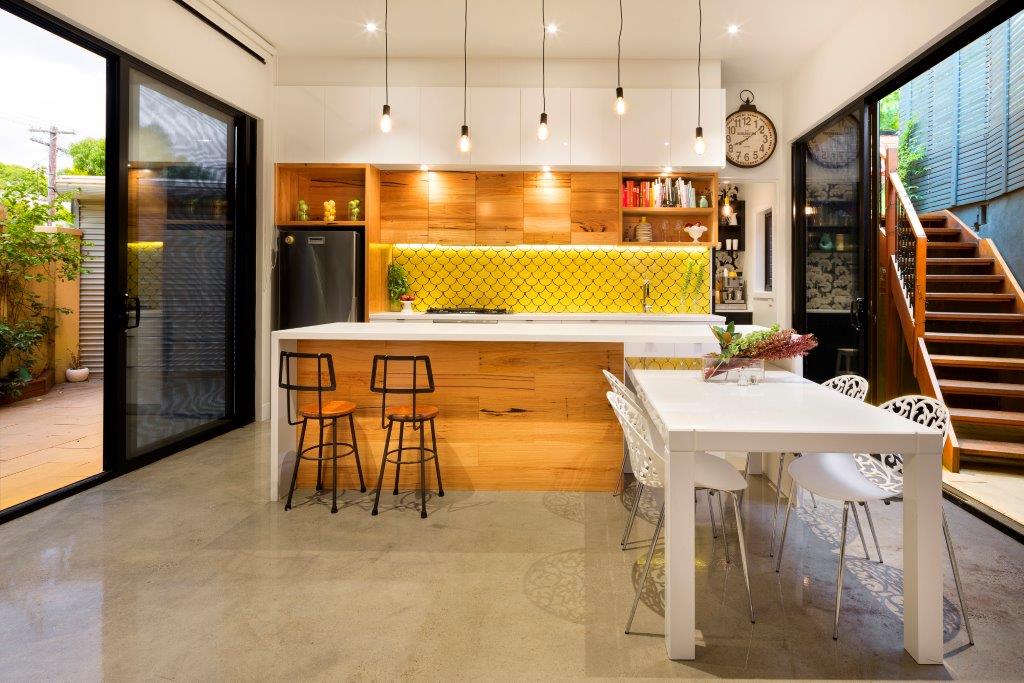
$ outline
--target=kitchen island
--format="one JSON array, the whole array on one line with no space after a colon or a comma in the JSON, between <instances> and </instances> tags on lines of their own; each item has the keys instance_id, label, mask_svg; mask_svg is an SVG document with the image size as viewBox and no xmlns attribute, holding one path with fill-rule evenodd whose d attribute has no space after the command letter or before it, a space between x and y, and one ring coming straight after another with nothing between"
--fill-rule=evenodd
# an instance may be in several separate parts
<instances>
[{"instance_id":1,"label":"kitchen island","mask_svg":"<svg viewBox=\"0 0 1024 683\"><path fill-rule=\"evenodd\" d=\"M270 487L269 497L275 501L286 492L296 447L297 430L287 424L287 393L277 387L280 351L327 352L333 355L338 387L329 397L357 402L356 425L364 477L375 482L385 435L380 425L380 395L369 392L371 364L374 354L430 355L438 390L427 400L440 408L437 424L439 454L446 490L611 490L617 481L622 454L621 433L604 394L609 389L600 371L605 368L622 378L625 358L690 359L718 348L707 324L600 322L581 324L509 321L490 324L468 322L444 324L429 322L336 323L277 331L272 334ZM351 457L339 467L339 486L351 487L357 482ZM303 462L299 474L299 487L309 487L315 480L315 463ZM404 467L402 487L416 487L418 473ZM300 379L315 382L315 365L299 365Z\"/></svg>"}]
</instances>

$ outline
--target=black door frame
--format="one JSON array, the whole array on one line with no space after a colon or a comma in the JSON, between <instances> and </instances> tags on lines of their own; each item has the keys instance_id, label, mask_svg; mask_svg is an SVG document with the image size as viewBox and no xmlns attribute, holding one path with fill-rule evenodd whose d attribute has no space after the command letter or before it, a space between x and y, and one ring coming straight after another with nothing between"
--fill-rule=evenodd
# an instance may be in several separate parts
<instances>
[{"instance_id":1,"label":"black door frame","mask_svg":"<svg viewBox=\"0 0 1024 683\"><path fill-rule=\"evenodd\" d=\"M253 421L255 416L255 345L256 279L255 262L256 232L257 122L253 117L122 51L103 40L23 0L0 0L0 9L92 52L106 60L106 160L105 215L104 350L105 380L103 400L103 472L0 511L1 524ZM126 340L122 305L127 275L127 189L128 73L133 68L231 116L235 124L236 200L232 211L234 220L234 320L231 350L233 361L232 413L230 417L190 436L128 461L124 427L126 406L125 377Z\"/></svg>"}]
</instances>

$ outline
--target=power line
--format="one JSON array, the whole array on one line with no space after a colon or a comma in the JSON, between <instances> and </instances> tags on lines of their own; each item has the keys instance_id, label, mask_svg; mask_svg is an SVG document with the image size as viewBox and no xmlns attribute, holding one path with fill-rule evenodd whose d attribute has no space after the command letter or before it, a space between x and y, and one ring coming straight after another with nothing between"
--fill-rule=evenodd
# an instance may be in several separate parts
<instances>
[{"instance_id":1,"label":"power line","mask_svg":"<svg viewBox=\"0 0 1024 683\"><path fill-rule=\"evenodd\" d=\"M54 124L48 128L30 128L29 133L44 133L48 135L47 140L32 136L31 141L49 147L48 160L48 201L51 206L51 220L54 211L53 204L57 193L55 184L57 169L57 151L68 152L59 146L59 135L75 135L75 130L60 130Z\"/></svg>"}]
</instances>

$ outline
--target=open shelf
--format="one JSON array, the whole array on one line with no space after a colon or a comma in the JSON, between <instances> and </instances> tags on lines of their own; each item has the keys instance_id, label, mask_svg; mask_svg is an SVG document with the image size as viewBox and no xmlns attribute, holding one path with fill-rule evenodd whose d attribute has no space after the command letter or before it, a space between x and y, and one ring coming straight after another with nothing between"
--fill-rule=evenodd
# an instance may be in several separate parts
<instances>
[{"instance_id":1,"label":"open shelf","mask_svg":"<svg viewBox=\"0 0 1024 683\"><path fill-rule=\"evenodd\" d=\"M622 207L623 214L630 215L645 215L649 214L654 215L665 215L663 214L686 216L707 216L715 210L711 207L703 208L681 207Z\"/></svg>"},{"instance_id":2,"label":"open shelf","mask_svg":"<svg viewBox=\"0 0 1024 683\"><path fill-rule=\"evenodd\" d=\"M700 241L695 243L690 241L684 242L632 242L622 241L619 246L655 247L699 247L710 248L715 245L708 241Z\"/></svg>"}]
</instances>

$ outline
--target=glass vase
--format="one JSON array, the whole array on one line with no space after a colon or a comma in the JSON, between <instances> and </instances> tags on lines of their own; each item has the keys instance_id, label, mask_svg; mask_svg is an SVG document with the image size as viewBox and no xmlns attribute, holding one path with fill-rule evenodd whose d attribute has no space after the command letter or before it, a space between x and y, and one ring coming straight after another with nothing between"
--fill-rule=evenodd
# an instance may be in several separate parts
<instances>
[{"instance_id":1,"label":"glass vase","mask_svg":"<svg viewBox=\"0 0 1024 683\"><path fill-rule=\"evenodd\" d=\"M762 383L765 378L765 363L764 359L740 358L734 358L727 360L723 360L716 354L709 354L702 357L702 377L705 382L730 382L742 385L752 385Z\"/></svg>"}]
</instances>

